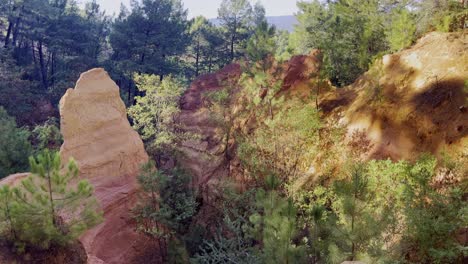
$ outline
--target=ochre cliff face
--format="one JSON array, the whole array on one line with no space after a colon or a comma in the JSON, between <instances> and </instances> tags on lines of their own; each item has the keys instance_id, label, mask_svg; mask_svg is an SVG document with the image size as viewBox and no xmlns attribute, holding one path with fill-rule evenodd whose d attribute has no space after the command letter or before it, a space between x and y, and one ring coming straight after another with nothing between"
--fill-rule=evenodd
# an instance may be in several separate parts
<instances>
[{"instance_id":1,"label":"ochre cliff face","mask_svg":"<svg viewBox=\"0 0 468 264\"><path fill-rule=\"evenodd\" d=\"M467 106L468 54L468 35L460 33L438 33L434 32L427 35L418 41L413 47L394 54L384 56L382 60L377 61L373 67L353 84L344 90L355 93L356 99L342 110L342 121L347 127L349 132L359 130L366 133L373 146L369 153L371 157L401 159L412 159L421 153L426 152L436 154L444 151L467 148L468 122Z\"/></svg>"},{"instance_id":2,"label":"ochre cliff face","mask_svg":"<svg viewBox=\"0 0 468 264\"><path fill-rule=\"evenodd\" d=\"M210 113L204 102L203 94L212 91L216 91L222 88L222 83L228 79L239 79L241 72L240 66L236 64L232 64L227 66L219 72L205 75L200 77L194 81L181 100L181 112L179 120L186 131L201 136L188 141L182 143L182 153L181 162L184 168L188 169L193 174L193 182L195 186L204 186L208 185L210 181L216 181L220 178L227 175L228 169L225 157L223 150L222 141L219 128L211 119Z\"/></svg>"},{"instance_id":3,"label":"ochre cliff face","mask_svg":"<svg viewBox=\"0 0 468 264\"><path fill-rule=\"evenodd\" d=\"M345 134L337 142L323 143L314 160L299 161L310 165L309 170L302 172L320 175L324 157L333 149L339 154L331 161L338 167L358 145L358 159L414 159L426 152L439 155L443 150L465 156L468 148L467 80L468 76L468 55L467 51L468 35L460 33L430 33L410 48L384 57L376 62L369 71L346 88L334 88L326 81L318 82L320 64L320 53L314 49L309 55L296 56L282 64L273 66L280 68L277 75L282 82L282 87L276 96L284 96L285 101L300 98L305 104L318 103L321 110L323 126L322 137L331 129L343 129ZM242 74L239 66L231 65L219 72L199 77L191 86L184 96L181 103L182 112L180 121L188 130L202 135L200 139L184 143L183 151L185 156L180 163L191 171L198 187L210 189L210 182L215 182L226 176L232 177L235 182L241 177L242 169L235 155L235 143L233 139L230 145L232 156L231 161L227 162L219 127L210 122L209 110L204 105L203 93L221 89L222 84L219 80L227 77L238 78ZM245 133L261 128L265 118L252 112L242 119L235 122L237 127ZM245 87L239 87L231 112L239 111L246 104L242 92ZM317 93L317 87L320 87L318 101L312 102ZM278 104L276 111L282 111L285 104ZM259 91L259 97L265 96Z\"/></svg>"},{"instance_id":4,"label":"ochre cliff face","mask_svg":"<svg viewBox=\"0 0 468 264\"><path fill-rule=\"evenodd\" d=\"M131 211L136 201L138 188L136 177L142 164L148 161L148 156L145 151L141 138L131 127L127 119L125 106L120 98L119 89L103 69L94 69L82 74L74 89L69 89L60 101L61 129L64 140L60 153L63 163L67 162L71 157L75 159L78 165L81 178L86 178L94 185L95 195L100 203L104 212L104 222L86 233L80 238L88 254L88 263L129 263L138 253L137 249L142 247L143 238L135 232L132 222Z\"/></svg>"},{"instance_id":5,"label":"ochre cliff face","mask_svg":"<svg viewBox=\"0 0 468 264\"><path fill-rule=\"evenodd\" d=\"M231 64L217 72L201 76L194 81L181 99L181 113L178 120L186 130L200 137L183 143L181 149L183 154L180 159L181 165L192 173L194 186L210 193L216 192L216 185L221 180L230 176L236 183L244 181L239 159L235 156L236 146L235 138L231 137L227 147L222 135L223 131L213 119L212 114L207 106L209 101L204 94L211 92L221 90L228 81L237 84L229 89L235 89L232 95L231 112L247 111L245 109L252 98L244 98L248 94L243 93L242 82L237 82L241 76L242 72L241 66L237 64ZM308 97L311 91L310 87L311 81L317 78L320 65L319 51L314 50L308 55L294 56L290 61L280 64L271 61L272 67L270 74L274 75L282 82L282 86L277 92L278 97L287 94L287 98L296 97ZM233 120L233 130L247 130L256 129L262 121L254 111ZM266 94L259 91L257 96L262 97ZM231 154L226 155L226 149Z\"/></svg>"},{"instance_id":6,"label":"ochre cliff face","mask_svg":"<svg viewBox=\"0 0 468 264\"><path fill-rule=\"evenodd\" d=\"M72 157L76 160L79 166L81 176L91 179L106 176L106 181L111 182L113 177L120 177L126 175L136 175L139 170L141 163L148 160L142 141L137 133L131 127L127 119L125 106L120 97L119 89L103 69L94 69L82 74L76 85L75 89L69 89L60 101L61 130L64 140L61 150L61 157L65 161Z\"/></svg>"}]
</instances>

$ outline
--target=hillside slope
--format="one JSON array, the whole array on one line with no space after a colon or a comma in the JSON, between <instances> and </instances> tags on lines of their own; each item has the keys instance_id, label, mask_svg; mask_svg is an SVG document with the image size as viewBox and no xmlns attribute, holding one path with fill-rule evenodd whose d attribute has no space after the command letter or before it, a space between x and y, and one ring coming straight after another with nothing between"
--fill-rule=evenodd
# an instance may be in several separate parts
<instances>
[{"instance_id":1,"label":"hillside slope","mask_svg":"<svg viewBox=\"0 0 468 264\"><path fill-rule=\"evenodd\" d=\"M467 83L468 75L468 40L466 34L458 33L432 33L427 35L410 48L382 58L376 61L369 71L359 78L351 85L342 89L336 88L322 82L318 101L322 117L321 137L315 147L319 149L317 153L299 162L302 166L297 180L303 184L309 183L321 175L340 169L340 164L350 157L350 153L364 159L414 159L426 152L434 154L449 153L460 159L466 159L468 147ZM229 157L223 151L236 153L237 143L232 136L227 149L223 144L220 129L210 123L208 110L201 102L207 100L203 95L208 91L223 89L221 80L228 77L237 78L241 75L239 66L230 65L218 73L202 76L194 82L182 100L182 122L193 132L197 132L204 136L197 142L187 142L185 151L187 155L182 164L193 171L196 185L202 188L209 186L208 182L215 182L228 175L239 181L246 175L236 155ZM320 67L318 52L314 51L311 55L294 57L288 62L276 66L279 70L282 83L281 91L274 96L283 98L283 103L276 105L276 111L280 112L289 109L288 101L292 102L299 98L304 106L316 103L314 98L318 81L317 74ZM266 117L259 115L258 109L244 115L236 121L239 130L244 130L248 135L264 128ZM251 99L246 96L247 87L238 87L235 94L237 102L231 106L231 112L242 111ZM332 140L330 135L336 130L345 131L342 135ZM187 107L193 98L197 98L197 107ZM353 148L364 144L358 148L357 153ZM285 135L295 131L284 131Z\"/></svg>"},{"instance_id":2,"label":"hillside slope","mask_svg":"<svg viewBox=\"0 0 468 264\"><path fill-rule=\"evenodd\" d=\"M329 95L335 99L328 98L322 101L323 108L328 108L327 105L334 100L342 100L344 92L355 93L356 99L334 111L342 117L341 122L347 125L349 131L360 130L365 132L371 140L374 145L369 155L376 158L413 159L417 154L425 152L436 154L452 148L465 149L467 145L468 125L467 105L466 98L468 90L468 38L466 34L458 33L447 34L434 32L427 35L410 48L394 54L385 56L380 60L376 61L370 70L342 92Z\"/></svg>"}]
</instances>

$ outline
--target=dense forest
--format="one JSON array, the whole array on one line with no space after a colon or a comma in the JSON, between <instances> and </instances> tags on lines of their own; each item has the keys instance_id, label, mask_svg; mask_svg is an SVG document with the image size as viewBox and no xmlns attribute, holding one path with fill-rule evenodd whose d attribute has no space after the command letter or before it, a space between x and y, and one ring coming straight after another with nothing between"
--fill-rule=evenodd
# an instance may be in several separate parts
<instances>
[{"instance_id":1,"label":"dense forest","mask_svg":"<svg viewBox=\"0 0 468 264\"><path fill-rule=\"evenodd\" d=\"M142 166L138 179L142 195L132 210L132 228L150 241L144 255L131 263L339 263L360 260L364 263L465 263L468 253L467 243L457 238L468 227L467 186L468 173L466 148L459 153L420 153L412 159L362 158L372 146L361 134L353 134L353 144L344 146L346 132L332 121L322 103L322 93L336 91L345 94L359 77L382 74L377 65L385 54L401 52L431 32L450 32L466 38L468 20L468 0L360 0L298 1L297 24L292 32L279 30L268 23L264 5L245 0L223 0L218 10L217 26L204 16L190 18L181 0L134 0L129 7L122 5L118 14L110 16L93 0L80 5L74 0L0 0L0 179L19 172L31 172L31 176L15 187L0 184L0 250L8 249L18 256L19 263L35 263L22 256L34 253L45 254L70 247L88 230L105 221L105 214L94 196L94 186L87 180L79 180L79 165L73 160L62 160L58 151L63 142L59 109L60 100L67 90L75 85L81 74L93 68L104 68L119 87L120 97L127 109L129 122L141 137L151 161ZM214 186L194 183L194 173L187 165L186 142L195 142L209 136L184 128L182 110L183 97L191 85L204 85L196 82L228 70L238 66L239 72L214 80L223 87L203 92L202 99L211 126L216 127L216 140L226 173ZM289 62L301 55L317 58L317 69L303 78L310 79L306 99L283 94ZM380 92L378 83L364 95L370 106L383 109L393 101ZM306 177L312 160L320 163L321 173L312 180ZM465 114L468 79L465 75L460 99L465 105L455 107ZM444 184L434 183L441 173L457 180ZM436 75L436 88L443 87ZM346 161L338 162L338 157L346 156ZM459 59L467 58L465 49Z\"/></svg>"}]
</instances>

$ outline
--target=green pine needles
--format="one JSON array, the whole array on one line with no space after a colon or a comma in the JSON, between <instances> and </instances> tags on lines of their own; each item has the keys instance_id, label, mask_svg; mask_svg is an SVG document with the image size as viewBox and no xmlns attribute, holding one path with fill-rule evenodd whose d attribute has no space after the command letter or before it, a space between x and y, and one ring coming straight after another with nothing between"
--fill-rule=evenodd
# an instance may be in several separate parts
<instances>
[{"instance_id":1,"label":"green pine needles","mask_svg":"<svg viewBox=\"0 0 468 264\"><path fill-rule=\"evenodd\" d=\"M97 201L93 196L93 187L87 180L77 181L78 167L74 161L70 160L66 167L62 169L60 155L56 152L46 150L37 156L29 158L32 175L22 181L18 187L3 186L0 190L0 232L5 240L12 242L21 253L29 247L48 249L52 246L65 246L79 237L82 233L96 225L101 221L102 217Z\"/></svg>"}]
</instances>

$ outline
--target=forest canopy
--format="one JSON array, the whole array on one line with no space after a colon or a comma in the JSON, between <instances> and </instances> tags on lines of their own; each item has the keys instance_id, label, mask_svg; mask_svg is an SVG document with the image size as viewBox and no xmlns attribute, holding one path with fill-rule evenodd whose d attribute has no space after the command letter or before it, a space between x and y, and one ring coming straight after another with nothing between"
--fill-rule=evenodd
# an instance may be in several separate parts
<instances>
[{"instance_id":1,"label":"forest canopy","mask_svg":"<svg viewBox=\"0 0 468 264\"><path fill-rule=\"evenodd\" d=\"M122 123L135 136L145 160L130 185L136 187L121 197L135 203L133 207L125 204L125 217L113 215L147 241L148 259L153 263L339 263L345 261L363 261L367 263L462 263L468 254L466 242L459 239L468 226L466 149L453 156L445 151L467 135L465 125L454 124L450 132L443 124L464 119L468 81L435 79L434 83L426 83L428 90L396 95L395 90L406 88L416 70L396 63L390 67L400 79L387 78L381 65L385 54L406 52L419 39L434 31L465 37L468 23L468 0L319 0L297 1L296 24L291 32L279 29L270 23L264 5L247 0L221 0L216 19L200 16L190 18L182 0L132 0L129 6L122 5L118 14L110 15L94 0L0 0L0 180L12 174L30 171L31 175L16 186L0 186L0 251L5 248L28 257L29 251L50 252L72 245L85 232L107 218L108 205L101 211L92 180L78 181L81 165L72 160L62 162L59 149L64 141L60 131L59 101L82 73L94 68L104 68L119 88L114 90L121 112ZM374 156L368 151L374 147L367 131L347 132L345 110L359 112L383 133L381 151ZM414 145L431 144L417 149L411 159L401 159L402 146L384 138L383 131L388 127L398 131L393 133ZM445 119L445 108L456 111L453 119ZM404 125L416 135L405 139ZM386 77L392 89L381 88ZM433 134L444 134L438 142ZM431 116L437 110L443 118Z\"/></svg>"}]
</instances>

